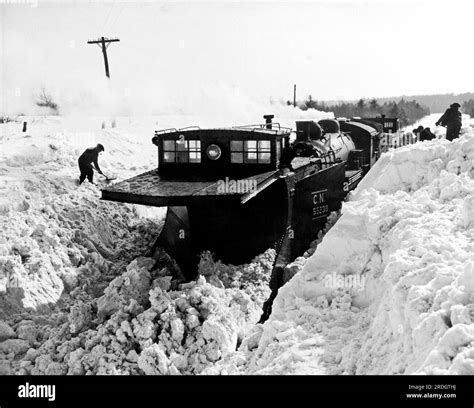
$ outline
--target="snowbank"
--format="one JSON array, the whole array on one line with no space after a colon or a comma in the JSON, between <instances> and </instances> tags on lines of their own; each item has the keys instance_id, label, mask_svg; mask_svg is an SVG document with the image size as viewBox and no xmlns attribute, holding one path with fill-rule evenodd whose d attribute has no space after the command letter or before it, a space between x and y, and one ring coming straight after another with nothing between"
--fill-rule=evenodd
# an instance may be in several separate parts
<instances>
[{"instance_id":1,"label":"snowbank","mask_svg":"<svg viewBox=\"0 0 474 408\"><path fill-rule=\"evenodd\" d=\"M463 137L451 143L441 140L421 143L391 151L381 158L362 182L349 201L343 205L342 216L329 232L300 272L278 292L269 321L254 328L252 335L244 341L238 352L210 369L208 373L236 372L250 374L474 374L474 133L471 128ZM242 368L235 363L242 359L247 362Z\"/></svg>"},{"instance_id":2,"label":"snowbank","mask_svg":"<svg viewBox=\"0 0 474 408\"><path fill-rule=\"evenodd\" d=\"M88 274L110 273L116 267L117 259L125 260L124 254L137 254L141 245L145 246L154 239L161 225L149 219L140 219L138 207L121 205L100 201L98 188L87 183L79 187L75 183L78 177L77 158L84 148L100 141L110 150L101 160L101 165L106 174L112 170L124 176L134 171L132 161L137 155L130 157L136 142L126 131L113 129L101 130L99 121L95 132L73 131L63 119L56 117L43 118L27 118L29 129L23 134L21 123L13 122L2 125L0 163L1 182L0 188L0 301L2 308L0 315L7 315L16 310L37 309L58 302L63 292L77 284L78 277ZM143 154L143 170L151 168L153 161L150 153L148 165ZM155 218L165 213L155 210Z\"/></svg>"}]
</instances>

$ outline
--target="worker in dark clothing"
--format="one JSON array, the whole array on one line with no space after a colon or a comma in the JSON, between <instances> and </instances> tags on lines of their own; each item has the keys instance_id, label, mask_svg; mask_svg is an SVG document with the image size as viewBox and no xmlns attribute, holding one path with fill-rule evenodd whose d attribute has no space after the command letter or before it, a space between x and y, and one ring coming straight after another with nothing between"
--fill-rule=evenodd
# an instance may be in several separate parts
<instances>
[{"instance_id":1,"label":"worker in dark clothing","mask_svg":"<svg viewBox=\"0 0 474 408\"><path fill-rule=\"evenodd\" d=\"M93 179L94 167L97 172L105 176L101 170L98 163L98 157L100 153L104 151L104 146L101 144L97 144L97 146L93 148L89 148L85 150L79 158L78 162L81 174L80 173L79 184L82 184L86 177L90 183L94 184Z\"/></svg>"},{"instance_id":2,"label":"worker in dark clothing","mask_svg":"<svg viewBox=\"0 0 474 408\"><path fill-rule=\"evenodd\" d=\"M292 172L294 170L292 164L293 159L297 157L313 157L317 155L317 152L315 148L312 144L303 142L294 142L282 150L279 163L279 170L286 169Z\"/></svg>"},{"instance_id":3,"label":"worker in dark clothing","mask_svg":"<svg viewBox=\"0 0 474 408\"><path fill-rule=\"evenodd\" d=\"M420 141L420 135L421 133L424 129L424 127L420 125L419 127L418 125L418 128L413 129L413 135L414 133L417 137L417 140Z\"/></svg>"},{"instance_id":4,"label":"worker in dark clothing","mask_svg":"<svg viewBox=\"0 0 474 408\"><path fill-rule=\"evenodd\" d=\"M290 171L294 170L291 163L292 161L296 156L297 155L296 150L293 145L289 145L283 149L280 156L279 167L280 170L287 169Z\"/></svg>"},{"instance_id":5,"label":"worker in dark clothing","mask_svg":"<svg viewBox=\"0 0 474 408\"><path fill-rule=\"evenodd\" d=\"M436 138L436 137L431 131L429 127L422 129L419 136L419 140L422 141L431 140Z\"/></svg>"},{"instance_id":6,"label":"worker in dark clothing","mask_svg":"<svg viewBox=\"0 0 474 408\"><path fill-rule=\"evenodd\" d=\"M450 105L450 106L442 116L436 123L436 126L442 126L447 127L446 139L451 141L459 137L459 133L461 128L462 122L462 115L459 109L461 105L458 103L454 103Z\"/></svg>"}]
</instances>

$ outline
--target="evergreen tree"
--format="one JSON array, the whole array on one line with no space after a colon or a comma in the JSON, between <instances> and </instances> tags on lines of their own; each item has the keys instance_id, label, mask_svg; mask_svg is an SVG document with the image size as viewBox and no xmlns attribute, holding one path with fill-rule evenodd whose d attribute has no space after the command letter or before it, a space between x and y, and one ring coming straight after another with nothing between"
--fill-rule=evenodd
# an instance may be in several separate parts
<instances>
[{"instance_id":1,"label":"evergreen tree","mask_svg":"<svg viewBox=\"0 0 474 408\"><path fill-rule=\"evenodd\" d=\"M375 113L379 111L379 105L377 100L376 99L372 99L369 103L369 107L371 111Z\"/></svg>"},{"instance_id":2,"label":"evergreen tree","mask_svg":"<svg viewBox=\"0 0 474 408\"><path fill-rule=\"evenodd\" d=\"M470 99L462 104L462 111L472 117L474 117L474 99Z\"/></svg>"},{"instance_id":3,"label":"evergreen tree","mask_svg":"<svg viewBox=\"0 0 474 408\"><path fill-rule=\"evenodd\" d=\"M362 116L364 113L366 108L365 101L362 99L360 99L357 104L357 110L356 108L357 114L357 115Z\"/></svg>"}]
</instances>

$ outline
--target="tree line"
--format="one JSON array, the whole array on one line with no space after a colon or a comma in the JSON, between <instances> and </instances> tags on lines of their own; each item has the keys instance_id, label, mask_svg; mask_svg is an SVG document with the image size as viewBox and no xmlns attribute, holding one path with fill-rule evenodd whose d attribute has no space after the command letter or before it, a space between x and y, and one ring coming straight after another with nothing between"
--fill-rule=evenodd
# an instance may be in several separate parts
<instances>
[{"instance_id":1,"label":"tree line","mask_svg":"<svg viewBox=\"0 0 474 408\"><path fill-rule=\"evenodd\" d=\"M474 99L469 99L469 100L464 102L462 105L461 111L466 114L471 115L469 116L474 117Z\"/></svg>"},{"instance_id":2,"label":"tree line","mask_svg":"<svg viewBox=\"0 0 474 408\"><path fill-rule=\"evenodd\" d=\"M430 114L430 109L414 100L409 101L402 98L400 101L388 101L381 104L378 100L374 99L369 100L361 99L357 103L349 102L341 102L333 104L329 104L315 100L309 95L308 99L298 104L298 107L303 110L314 109L326 112L333 112L336 117L343 117L347 118L358 117L374 117L382 115L399 118L401 126L407 126L413 124L423 117ZM290 100L286 104L291 105Z\"/></svg>"},{"instance_id":3,"label":"tree line","mask_svg":"<svg viewBox=\"0 0 474 408\"><path fill-rule=\"evenodd\" d=\"M431 113L441 113L445 111L452 103L457 102L462 104L470 99L474 99L474 93L470 92L464 92L466 93L452 94L443 94L421 95L401 96L397 97L381 98L376 99L381 103L389 101L400 101L402 98L406 100L415 100L424 106L426 106L430 109Z\"/></svg>"}]
</instances>

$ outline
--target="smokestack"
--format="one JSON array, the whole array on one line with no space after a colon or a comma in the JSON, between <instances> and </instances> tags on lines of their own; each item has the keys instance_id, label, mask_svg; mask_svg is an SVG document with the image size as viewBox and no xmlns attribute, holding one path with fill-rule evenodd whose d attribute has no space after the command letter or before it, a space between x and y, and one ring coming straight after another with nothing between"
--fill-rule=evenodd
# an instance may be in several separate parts
<instances>
[{"instance_id":1,"label":"smokestack","mask_svg":"<svg viewBox=\"0 0 474 408\"><path fill-rule=\"evenodd\" d=\"M268 114L263 116L266 122L266 128L268 129L272 129L272 120L274 117L274 115L272 114Z\"/></svg>"},{"instance_id":2,"label":"smokestack","mask_svg":"<svg viewBox=\"0 0 474 408\"><path fill-rule=\"evenodd\" d=\"M294 84L294 95L293 102L293 106L296 107L296 84Z\"/></svg>"}]
</instances>

